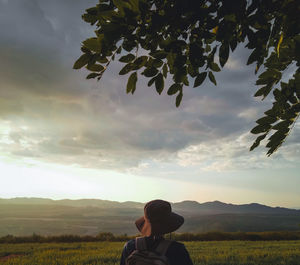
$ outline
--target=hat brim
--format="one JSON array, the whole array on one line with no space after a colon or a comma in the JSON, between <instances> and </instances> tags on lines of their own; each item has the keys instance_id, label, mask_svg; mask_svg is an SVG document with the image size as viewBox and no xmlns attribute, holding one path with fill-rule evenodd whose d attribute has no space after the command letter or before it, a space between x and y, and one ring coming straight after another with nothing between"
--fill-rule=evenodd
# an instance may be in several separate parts
<instances>
[{"instance_id":1,"label":"hat brim","mask_svg":"<svg viewBox=\"0 0 300 265\"><path fill-rule=\"evenodd\" d=\"M182 216L177 214L173 212L171 212L170 216L166 219L158 221L152 222L148 220L143 216L138 219L137 219L135 223L137 228L141 233L142 235L146 236L157 235L161 235L173 232L179 228L184 222L184 218Z\"/></svg>"}]
</instances>

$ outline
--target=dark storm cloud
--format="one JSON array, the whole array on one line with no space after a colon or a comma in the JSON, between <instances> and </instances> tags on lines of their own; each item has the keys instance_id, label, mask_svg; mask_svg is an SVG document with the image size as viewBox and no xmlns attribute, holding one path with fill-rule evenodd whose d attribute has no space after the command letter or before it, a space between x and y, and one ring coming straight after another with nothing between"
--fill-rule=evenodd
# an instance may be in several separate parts
<instances>
[{"instance_id":1,"label":"dark storm cloud","mask_svg":"<svg viewBox=\"0 0 300 265\"><path fill-rule=\"evenodd\" d=\"M253 66L245 66L249 51L240 48L234 53L224 70L216 75L218 86L214 86L207 79L201 88L185 88L182 105L178 110L175 106L175 98L166 95L158 96L153 87L147 88L145 80L141 79L134 95L125 95L126 77L121 77L117 74L121 66L114 62L99 83L93 80L88 81L84 79L85 71L75 71L71 69L74 61L80 54L80 46L82 41L93 34L93 28L83 22L80 15L97 1L63 0L32 0L22 1L12 0L6 1L0 0L0 60L0 118L6 121L10 131L0 147L3 152L25 157L38 157L44 160L62 163L73 163L88 167L123 169L136 166L141 161L149 159L166 159L192 145L207 144L224 139L235 138L253 127L255 119L266 109L266 105L253 99L255 78ZM241 150L232 151L232 156L240 156Z\"/></svg>"}]
</instances>

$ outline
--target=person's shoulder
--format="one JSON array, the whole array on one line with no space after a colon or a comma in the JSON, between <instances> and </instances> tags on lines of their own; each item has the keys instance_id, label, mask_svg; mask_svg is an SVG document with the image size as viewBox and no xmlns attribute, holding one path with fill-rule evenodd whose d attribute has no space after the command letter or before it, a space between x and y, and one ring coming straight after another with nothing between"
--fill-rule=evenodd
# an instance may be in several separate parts
<instances>
[{"instance_id":1,"label":"person's shoulder","mask_svg":"<svg viewBox=\"0 0 300 265\"><path fill-rule=\"evenodd\" d=\"M130 239L132 240L127 241L124 246L124 248L126 251L128 253L133 252L131 251L135 250L135 239Z\"/></svg>"},{"instance_id":2,"label":"person's shoulder","mask_svg":"<svg viewBox=\"0 0 300 265\"><path fill-rule=\"evenodd\" d=\"M180 248L185 247L183 243L176 241L171 241L171 245L175 247L182 247Z\"/></svg>"},{"instance_id":3,"label":"person's shoulder","mask_svg":"<svg viewBox=\"0 0 300 265\"><path fill-rule=\"evenodd\" d=\"M193 265L193 262L192 262L188 252L184 244L176 241L173 241L167 251L166 254L171 264L177 265L178 264L183 265L181 264L189 265Z\"/></svg>"}]
</instances>

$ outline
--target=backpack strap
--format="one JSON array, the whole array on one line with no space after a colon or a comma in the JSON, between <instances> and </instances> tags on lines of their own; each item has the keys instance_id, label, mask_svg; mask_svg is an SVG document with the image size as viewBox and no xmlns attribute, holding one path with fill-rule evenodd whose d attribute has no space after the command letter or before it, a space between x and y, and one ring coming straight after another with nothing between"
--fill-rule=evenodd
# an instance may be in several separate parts
<instances>
[{"instance_id":1,"label":"backpack strap","mask_svg":"<svg viewBox=\"0 0 300 265\"><path fill-rule=\"evenodd\" d=\"M147 246L146 242L145 237L137 237L135 240L135 244L136 250L138 250L142 251L147 250Z\"/></svg>"},{"instance_id":2,"label":"backpack strap","mask_svg":"<svg viewBox=\"0 0 300 265\"><path fill-rule=\"evenodd\" d=\"M170 245L173 241L167 240L162 240L159 244L156 249L156 253L157 252L162 255L165 255Z\"/></svg>"}]
</instances>

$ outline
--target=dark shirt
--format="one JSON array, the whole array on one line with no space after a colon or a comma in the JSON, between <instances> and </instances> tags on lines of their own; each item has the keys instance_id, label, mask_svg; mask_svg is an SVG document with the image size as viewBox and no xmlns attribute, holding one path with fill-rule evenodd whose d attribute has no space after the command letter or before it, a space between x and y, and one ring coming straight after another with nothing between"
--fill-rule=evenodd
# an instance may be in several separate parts
<instances>
[{"instance_id":1,"label":"dark shirt","mask_svg":"<svg viewBox=\"0 0 300 265\"><path fill-rule=\"evenodd\" d=\"M188 252L185 247L184 244L174 241L170 244L170 245L165 255L168 259L170 263L170 265L193 265L193 264L190 257ZM128 256L135 250L136 250L135 243L135 239L128 241L125 245L122 253L120 265L126 265L125 261ZM150 250L155 250L159 243L159 242L164 239L162 238L155 239L151 237L147 237L146 239L147 249Z\"/></svg>"}]
</instances>

